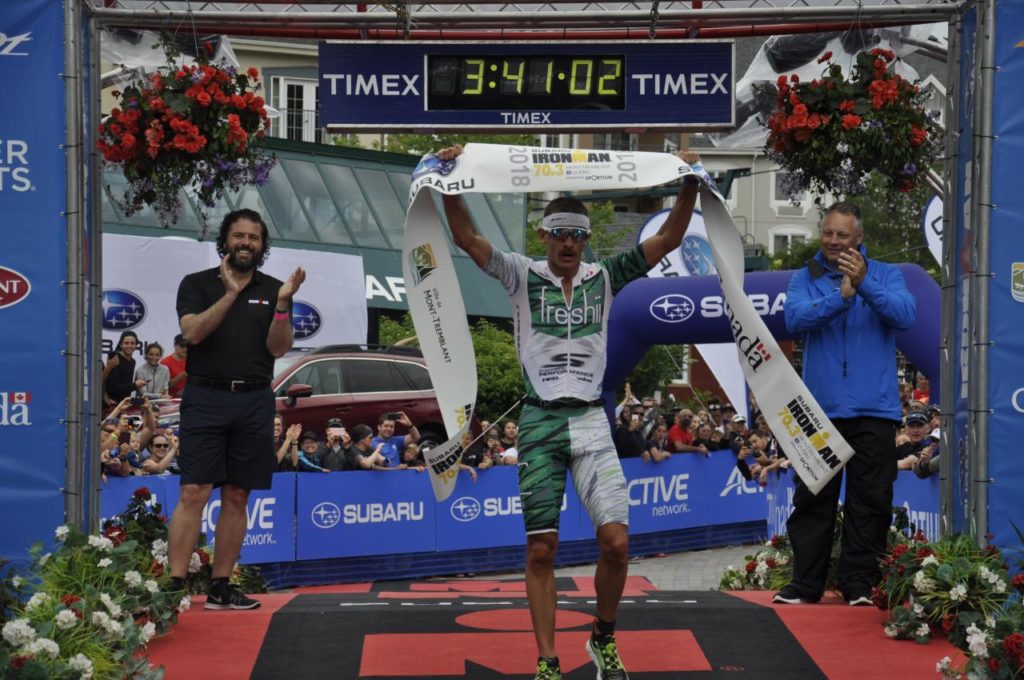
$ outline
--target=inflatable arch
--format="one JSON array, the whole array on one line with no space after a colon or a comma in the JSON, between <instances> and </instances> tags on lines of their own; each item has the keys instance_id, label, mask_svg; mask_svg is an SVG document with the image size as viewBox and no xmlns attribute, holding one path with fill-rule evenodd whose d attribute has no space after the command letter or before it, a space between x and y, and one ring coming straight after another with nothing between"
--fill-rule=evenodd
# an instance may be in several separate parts
<instances>
[{"instance_id":1,"label":"inflatable arch","mask_svg":"<svg viewBox=\"0 0 1024 680\"><path fill-rule=\"evenodd\" d=\"M615 298L610 312L607 367L604 378L606 404L616 403L615 391L651 346L659 344L711 343L733 342L733 337L725 314L724 300L717 276L680 277L640 279L627 285ZM917 297L917 320L912 327L896 334L897 347L911 363L930 379L934 393L938 395L939 367L940 288L926 271L918 265L898 264L909 289ZM783 312L787 287L795 270L770 272L745 274L744 289L776 340L794 339L786 329Z\"/></svg>"}]
</instances>

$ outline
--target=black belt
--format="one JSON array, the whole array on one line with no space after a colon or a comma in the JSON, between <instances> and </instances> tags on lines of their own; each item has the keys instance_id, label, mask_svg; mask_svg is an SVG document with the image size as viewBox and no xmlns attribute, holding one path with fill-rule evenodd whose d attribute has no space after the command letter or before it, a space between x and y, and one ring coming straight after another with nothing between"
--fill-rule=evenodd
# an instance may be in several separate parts
<instances>
[{"instance_id":1,"label":"black belt","mask_svg":"<svg viewBox=\"0 0 1024 680\"><path fill-rule=\"evenodd\" d=\"M267 380L245 380L213 379L190 375L187 377L187 385L193 385L213 389L234 392L247 392L269 388L271 381Z\"/></svg>"},{"instance_id":2,"label":"black belt","mask_svg":"<svg viewBox=\"0 0 1024 680\"><path fill-rule=\"evenodd\" d=\"M571 398L562 398L550 401L538 399L530 397L524 397L522 400L525 404L546 409L555 408L578 408L592 406L604 406L605 402L601 399L589 401L581 399Z\"/></svg>"}]
</instances>

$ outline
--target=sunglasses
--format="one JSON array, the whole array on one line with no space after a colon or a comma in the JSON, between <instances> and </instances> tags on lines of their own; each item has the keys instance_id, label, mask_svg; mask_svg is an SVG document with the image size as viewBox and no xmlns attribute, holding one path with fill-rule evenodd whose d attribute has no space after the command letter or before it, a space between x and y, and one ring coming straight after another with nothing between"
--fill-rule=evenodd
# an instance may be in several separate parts
<instances>
[{"instance_id":1,"label":"sunglasses","mask_svg":"<svg viewBox=\"0 0 1024 680\"><path fill-rule=\"evenodd\" d=\"M551 237L558 241L563 242L572 237L575 242L584 242L588 240L591 232L588 229L568 227L555 227L553 228L543 228Z\"/></svg>"},{"instance_id":2,"label":"sunglasses","mask_svg":"<svg viewBox=\"0 0 1024 680\"><path fill-rule=\"evenodd\" d=\"M170 445L166 443L162 444L153 444L152 443L151 448L169 448Z\"/></svg>"}]
</instances>

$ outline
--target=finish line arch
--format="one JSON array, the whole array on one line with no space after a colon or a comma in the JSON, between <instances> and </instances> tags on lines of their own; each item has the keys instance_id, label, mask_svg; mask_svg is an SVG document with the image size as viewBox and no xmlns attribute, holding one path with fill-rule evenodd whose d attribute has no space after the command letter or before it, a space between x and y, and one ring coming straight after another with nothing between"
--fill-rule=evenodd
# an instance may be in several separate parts
<instances>
[{"instance_id":1,"label":"finish line arch","mask_svg":"<svg viewBox=\"0 0 1024 680\"><path fill-rule=\"evenodd\" d=\"M615 298L610 312L607 367L604 378L604 396L606 403L615 403L615 390L625 379L636 364L651 347L661 344L718 343L734 341L725 313L723 296L717 276L643 278L627 285ZM939 350L941 295L939 287L922 267L912 264L898 264L909 289L917 299L917 319L912 327L896 333L897 348L919 369L935 382L939 379ZM744 290L775 339L795 339L784 324L784 306L787 287L796 270L749 273L744 276ZM676 305L681 311L672 320L662 311Z\"/></svg>"}]
</instances>

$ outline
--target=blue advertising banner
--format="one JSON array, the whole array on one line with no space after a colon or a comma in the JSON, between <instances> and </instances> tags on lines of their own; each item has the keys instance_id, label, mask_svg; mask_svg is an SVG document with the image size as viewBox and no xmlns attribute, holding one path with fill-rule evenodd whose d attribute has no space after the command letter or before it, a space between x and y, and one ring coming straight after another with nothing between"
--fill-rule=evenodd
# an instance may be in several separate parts
<instances>
[{"instance_id":1,"label":"blue advertising banner","mask_svg":"<svg viewBox=\"0 0 1024 680\"><path fill-rule=\"evenodd\" d=\"M1024 530L1024 515L1021 511L1020 491L1024 486L1024 468L1020 463L1020 443L1024 438L1024 373L1019 369L1024 352L1024 264L1024 196L1019 188L1024 154L1024 93L1019 85L1024 81L1024 7L1020 2L996 3L996 27L993 115L993 134L1000 141L992 146L991 227L990 232L989 327L988 398L989 403L988 438L989 475L988 524L993 544L1020 549L1020 543L1011 521Z\"/></svg>"},{"instance_id":2,"label":"blue advertising banner","mask_svg":"<svg viewBox=\"0 0 1024 680\"><path fill-rule=\"evenodd\" d=\"M246 564L295 561L296 473L281 473L275 474L271 489L251 491L247 507L247 530L238 562ZM105 519L123 511L134 490L143 487L149 488L155 502L162 504L162 513L170 518L180 495L179 477L172 475L120 478L110 478L100 493L100 516ZM215 489L203 511L201 530L205 534L207 544L215 548L215 532L221 504L219 489Z\"/></svg>"},{"instance_id":3,"label":"blue advertising banner","mask_svg":"<svg viewBox=\"0 0 1024 680\"><path fill-rule=\"evenodd\" d=\"M403 553L428 552L436 549L435 530L435 516L437 509L428 479L423 475L400 471L376 473L358 471L323 474L299 473L297 489L297 560Z\"/></svg>"},{"instance_id":4,"label":"blue advertising banner","mask_svg":"<svg viewBox=\"0 0 1024 680\"><path fill-rule=\"evenodd\" d=\"M961 58L959 80L957 156L955 199L953 215L955 257L953 283L955 294L955 329L952 339L954 348L952 366L952 432L949 440L956 465L953 469L952 528L954 532L965 532L968 510L968 413L969 380L968 369L971 346L970 331L970 275L971 218L973 170L974 57L977 22L977 9L973 6L964 12L961 23L960 44Z\"/></svg>"},{"instance_id":5,"label":"blue advertising banner","mask_svg":"<svg viewBox=\"0 0 1024 680\"><path fill-rule=\"evenodd\" d=\"M18 519L6 522L0 536L0 558L25 559L31 542L51 540L54 528L64 522L64 495L66 393L65 384L66 301L62 282L66 277L66 222L61 213L66 207L65 156L62 148L65 132L64 85L59 75L63 70L63 3L52 0L21 0L0 4L0 89L8 95L0 99L0 224L3 228L3 245L0 251L0 338L0 469L0 516Z\"/></svg>"},{"instance_id":6,"label":"blue advertising banner","mask_svg":"<svg viewBox=\"0 0 1024 680\"><path fill-rule=\"evenodd\" d=\"M467 484L463 479L453 495L437 505L436 521L437 551L446 551L506 546L525 545L525 534L516 468L509 466L490 469L479 473L477 483ZM560 517L559 538L562 542L594 537L594 531L582 508L570 476L568 480Z\"/></svg>"},{"instance_id":7,"label":"blue advertising banner","mask_svg":"<svg viewBox=\"0 0 1024 680\"><path fill-rule=\"evenodd\" d=\"M939 477L935 475L922 480L910 471L902 471L898 474L894 487L893 505L907 510L910 523L917 529L923 531L930 541L938 540L940 534L939 515ZM791 473L771 475L768 486L768 530L770 535L783 535L787 533L786 523L793 507L794 480ZM845 498L845 479L840 497Z\"/></svg>"}]
</instances>

